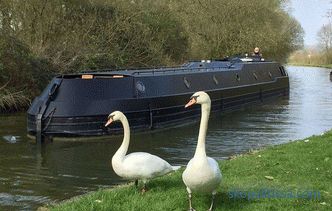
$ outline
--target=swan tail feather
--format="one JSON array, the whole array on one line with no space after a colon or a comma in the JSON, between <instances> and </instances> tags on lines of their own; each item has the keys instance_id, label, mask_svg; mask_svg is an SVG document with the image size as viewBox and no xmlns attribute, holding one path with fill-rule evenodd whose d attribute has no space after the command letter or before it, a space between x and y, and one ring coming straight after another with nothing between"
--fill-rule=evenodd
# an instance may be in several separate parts
<instances>
[{"instance_id":1,"label":"swan tail feather","mask_svg":"<svg viewBox=\"0 0 332 211\"><path fill-rule=\"evenodd\" d=\"M182 166L172 166L172 170L175 171L179 170Z\"/></svg>"}]
</instances>

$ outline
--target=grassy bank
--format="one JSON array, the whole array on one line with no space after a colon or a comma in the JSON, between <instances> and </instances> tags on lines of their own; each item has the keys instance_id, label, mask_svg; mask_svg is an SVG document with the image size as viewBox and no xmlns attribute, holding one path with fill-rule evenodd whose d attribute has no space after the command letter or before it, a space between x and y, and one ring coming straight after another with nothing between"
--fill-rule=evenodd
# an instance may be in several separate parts
<instances>
[{"instance_id":1,"label":"grassy bank","mask_svg":"<svg viewBox=\"0 0 332 211\"><path fill-rule=\"evenodd\" d=\"M220 165L223 175L223 180L216 199L216 210L328 210L332 210L332 130L321 136L316 136L303 140L293 142L288 144L280 145L238 156L226 161L220 161ZM52 210L141 210L187 210L187 196L184 185L181 178L182 169L181 171L159 178L152 180L148 185L152 189L143 194L136 190L133 184L125 185L112 189L102 190L76 198L54 206L48 207ZM193 204L196 210L207 210L210 202L209 196L193 194ZM286 193L287 195L280 196L272 195L278 193ZM313 195L308 195L311 191L318 191ZM265 190L271 195L262 194ZM299 194L296 198L294 194Z\"/></svg>"}]
</instances>

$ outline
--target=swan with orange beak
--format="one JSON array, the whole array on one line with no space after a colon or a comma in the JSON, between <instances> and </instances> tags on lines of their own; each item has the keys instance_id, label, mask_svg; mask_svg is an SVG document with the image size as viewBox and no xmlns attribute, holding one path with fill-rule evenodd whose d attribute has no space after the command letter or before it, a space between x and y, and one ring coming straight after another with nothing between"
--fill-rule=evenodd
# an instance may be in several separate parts
<instances>
[{"instance_id":1,"label":"swan with orange beak","mask_svg":"<svg viewBox=\"0 0 332 211\"><path fill-rule=\"evenodd\" d=\"M189 210L194 211L192 204L192 192L197 192L208 193L212 194L212 201L209 210L210 211L213 209L215 195L220 184L222 175L218 163L212 158L206 156L205 144L206 140L206 136L208 125L209 116L211 108L211 101L209 95L206 93L201 91L193 94L189 102L184 106L187 108L195 104L201 104L201 117L200 126L197 145L195 153L193 158L189 162L187 166L182 175L183 182L185 183L189 198Z\"/></svg>"},{"instance_id":2,"label":"swan with orange beak","mask_svg":"<svg viewBox=\"0 0 332 211\"><path fill-rule=\"evenodd\" d=\"M180 168L180 166L171 166L168 162L157 156L144 152L137 152L126 155L128 148L130 140L130 129L128 121L126 117L123 113L119 111L115 111L108 116L108 120L105 125L105 128L114 122L119 121L121 122L124 130L124 136L123 141L120 147L117 151L112 158L112 166L115 173L121 177L131 180L135 180L135 184L137 187L138 180L142 180L144 184L142 191L143 193L147 190L146 186L146 182L151 179L160 176L167 174L171 172Z\"/></svg>"}]
</instances>

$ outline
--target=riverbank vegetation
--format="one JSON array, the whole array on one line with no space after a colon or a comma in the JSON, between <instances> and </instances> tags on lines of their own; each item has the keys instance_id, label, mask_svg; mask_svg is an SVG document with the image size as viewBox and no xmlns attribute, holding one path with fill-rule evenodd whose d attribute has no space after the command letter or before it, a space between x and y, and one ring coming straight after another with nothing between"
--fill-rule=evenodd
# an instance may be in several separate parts
<instances>
[{"instance_id":1,"label":"riverbank vegetation","mask_svg":"<svg viewBox=\"0 0 332 211\"><path fill-rule=\"evenodd\" d=\"M317 47L315 48L307 48L294 52L289 58L289 59L288 63L292 65L305 66L312 66L319 67L332 68L332 48L330 53L327 53L321 50L320 51Z\"/></svg>"},{"instance_id":2,"label":"riverbank vegetation","mask_svg":"<svg viewBox=\"0 0 332 211\"><path fill-rule=\"evenodd\" d=\"M145 67L179 64L189 59L216 58L247 52L257 46L261 46L264 57L284 61L291 52L299 48L302 44L303 31L297 21L284 10L287 0L267 0L259 1L233 0L211 0L207 2L198 0L173 1L169 0L84 0L80 1L70 0L49 1L45 0L18 1L8 0L0 0L0 87L7 83L7 90L13 93L22 93L26 98L30 99L37 95L53 75L91 69ZM0 101L5 100L0 97Z\"/></svg>"},{"instance_id":3,"label":"riverbank vegetation","mask_svg":"<svg viewBox=\"0 0 332 211\"><path fill-rule=\"evenodd\" d=\"M332 159L331 155L332 149L332 131L320 136L316 136L286 144L271 147L258 151L252 151L244 155L235 156L228 160L219 162L223 175L223 179L216 198L216 210L328 210L332 209ZM57 205L49 206L50 210L140 210L186 210L188 207L187 194L181 178L182 170L153 180L147 184L151 189L143 194L136 190L133 184L125 185L106 190L102 190L72 199ZM193 205L198 210L206 210L210 202L210 196L193 194Z\"/></svg>"},{"instance_id":4,"label":"riverbank vegetation","mask_svg":"<svg viewBox=\"0 0 332 211\"><path fill-rule=\"evenodd\" d=\"M332 68L332 10L329 10L326 16L328 20L327 24L322 25L320 29L317 34L318 42L317 46L304 48L295 52L290 56L289 61L290 64L309 66L314 66Z\"/></svg>"}]
</instances>

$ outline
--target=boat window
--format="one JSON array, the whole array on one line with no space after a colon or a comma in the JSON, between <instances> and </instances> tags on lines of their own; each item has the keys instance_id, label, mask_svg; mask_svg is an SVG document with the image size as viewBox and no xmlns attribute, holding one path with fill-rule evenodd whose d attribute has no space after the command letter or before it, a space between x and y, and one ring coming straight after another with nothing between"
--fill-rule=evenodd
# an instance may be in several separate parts
<instances>
[{"instance_id":1,"label":"boat window","mask_svg":"<svg viewBox=\"0 0 332 211\"><path fill-rule=\"evenodd\" d=\"M257 79L258 81L258 77L256 73L254 71L253 75L256 81Z\"/></svg>"},{"instance_id":2,"label":"boat window","mask_svg":"<svg viewBox=\"0 0 332 211\"><path fill-rule=\"evenodd\" d=\"M93 75L93 78L98 79L106 79L119 78L123 78L127 76L123 75ZM83 74L82 77L83 79Z\"/></svg>"},{"instance_id":3,"label":"boat window","mask_svg":"<svg viewBox=\"0 0 332 211\"><path fill-rule=\"evenodd\" d=\"M98 74L94 75L90 74L85 74L80 77L83 79L95 79L93 78L100 79L104 79L119 78L123 78L128 76L124 75L102 75Z\"/></svg>"},{"instance_id":4,"label":"boat window","mask_svg":"<svg viewBox=\"0 0 332 211\"><path fill-rule=\"evenodd\" d=\"M239 74L236 74L236 80L239 81L240 81L240 77Z\"/></svg>"},{"instance_id":5,"label":"boat window","mask_svg":"<svg viewBox=\"0 0 332 211\"><path fill-rule=\"evenodd\" d=\"M145 92L145 85L142 83L144 82L138 81L136 83L136 89L140 92Z\"/></svg>"},{"instance_id":6,"label":"boat window","mask_svg":"<svg viewBox=\"0 0 332 211\"><path fill-rule=\"evenodd\" d=\"M213 80L216 86L217 84L218 86L219 82L215 75L213 76Z\"/></svg>"},{"instance_id":7,"label":"boat window","mask_svg":"<svg viewBox=\"0 0 332 211\"><path fill-rule=\"evenodd\" d=\"M90 74L85 74L87 75L82 75L81 78L84 79L93 79L94 76Z\"/></svg>"},{"instance_id":8,"label":"boat window","mask_svg":"<svg viewBox=\"0 0 332 211\"><path fill-rule=\"evenodd\" d=\"M187 88L190 88L190 82L188 81L186 77L184 77L184 83Z\"/></svg>"},{"instance_id":9,"label":"boat window","mask_svg":"<svg viewBox=\"0 0 332 211\"><path fill-rule=\"evenodd\" d=\"M113 78L123 78L125 76L121 75L113 75Z\"/></svg>"},{"instance_id":10,"label":"boat window","mask_svg":"<svg viewBox=\"0 0 332 211\"><path fill-rule=\"evenodd\" d=\"M269 72L269 77L272 79L273 78L271 72Z\"/></svg>"},{"instance_id":11,"label":"boat window","mask_svg":"<svg viewBox=\"0 0 332 211\"><path fill-rule=\"evenodd\" d=\"M283 66L280 66L279 69L282 76L286 76L286 74Z\"/></svg>"}]
</instances>

